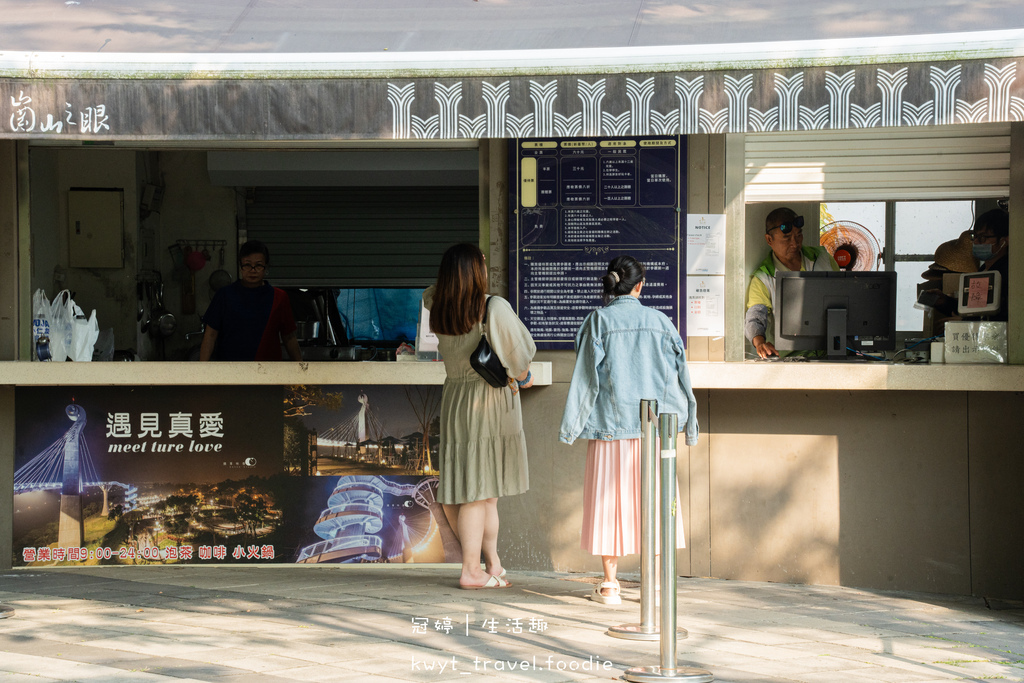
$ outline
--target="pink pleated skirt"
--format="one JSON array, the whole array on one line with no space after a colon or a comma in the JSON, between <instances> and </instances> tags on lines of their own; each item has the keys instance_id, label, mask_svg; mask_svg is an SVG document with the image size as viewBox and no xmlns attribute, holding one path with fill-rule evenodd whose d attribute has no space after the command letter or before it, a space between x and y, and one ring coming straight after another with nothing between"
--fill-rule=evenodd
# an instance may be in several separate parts
<instances>
[{"instance_id":1,"label":"pink pleated skirt","mask_svg":"<svg viewBox=\"0 0 1024 683\"><path fill-rule=\"evenodd\" d=\"M588 446L584 487L584 510L581 543L581 548L591 554L618 557L640 553L641 537L641 457L640 438L610 441L590 440ZM685 548L683 526L677 505L676 526L677 548ZM676 499L680 500L677 484Z\"/></svg>"}]
</instances>

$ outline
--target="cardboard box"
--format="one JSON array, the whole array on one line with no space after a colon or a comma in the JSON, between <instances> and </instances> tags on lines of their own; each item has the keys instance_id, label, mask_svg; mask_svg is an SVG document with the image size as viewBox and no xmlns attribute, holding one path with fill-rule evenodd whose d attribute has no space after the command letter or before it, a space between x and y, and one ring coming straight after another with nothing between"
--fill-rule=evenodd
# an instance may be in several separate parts
<instances>
[{"instance_id":1,"label":"cardboard box","mask_svg":"<svg viewBox=\"0 0 1024 683\"><path fill-rule=\"evenodd\" d=\"M942 286L941 288L943 293L954 298L957 298L959 291L959 280L962 273L944 273L942 277Z\"/></svg>"},{"instance_id":2,"label":"cardboard box","mask_svg":"<svg viewBox=\"0 0 1024 683\"><path fill-rule=\"evenodd\" d=\"M984 321L971 322L961 321L950 321L945 324L944 355L945 363L1007 363L1007 323Z\"/></svg>"}]
</instances>

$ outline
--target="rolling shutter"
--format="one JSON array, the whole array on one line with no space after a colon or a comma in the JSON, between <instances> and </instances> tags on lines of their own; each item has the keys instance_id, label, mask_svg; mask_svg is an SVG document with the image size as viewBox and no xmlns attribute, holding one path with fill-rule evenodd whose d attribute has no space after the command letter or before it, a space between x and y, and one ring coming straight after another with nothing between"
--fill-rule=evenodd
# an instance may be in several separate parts
<instances>
[{"instance_id":1,"label":"rolling shutter","mask_svg":"<svg viewBox=\"0 0 1024 683\"><path fill-rule=\"evenodd\" d=\"M435 281L442 254L451 245L460 242L479 243L478 187L474 186L435 187L376 187L256 187L249 190L245 208L247 238L265 241L271 252L270 281L277 286L386 287L426 287Z\"/></svg>"},{"instance_id":2,"label":"rolling shutter","mask_svg":"<svg viewBox=\"0 0 1024 683\"><path fill-rule=\"evenodd\" d=\"M811 201L988 198L1006 197L1009 193L1010 128L1008 124L942 126L925 130L900 128L856 131L818 131L747 134L745 138L745 198L747 202L770 201Z\"/></svg>"}]
</instances>

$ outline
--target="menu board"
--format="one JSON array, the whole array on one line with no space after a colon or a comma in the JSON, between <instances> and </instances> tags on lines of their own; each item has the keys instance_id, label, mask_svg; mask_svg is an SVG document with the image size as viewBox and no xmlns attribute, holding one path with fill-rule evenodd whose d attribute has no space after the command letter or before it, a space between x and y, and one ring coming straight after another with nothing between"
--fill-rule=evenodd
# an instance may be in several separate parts
<instances>
[{"instance_id":1,"label":"menu board","mask_svg":"<svg viewBox=\"0 0 1024 683\"><path fill-rule=\"evenodd\" d=\"M577 330L588 313L602 305L601 277L606 273L609 260L627 253L645 265L647 273L642 302L669 315L685 339L685 314L679 307L685 296L685 241L680 239L680 219L686 215L685 197L686 139L677 135L581 139L517 139L510 141L510 300L540 349L572 349Z\"/></svg>"}]
</instances>

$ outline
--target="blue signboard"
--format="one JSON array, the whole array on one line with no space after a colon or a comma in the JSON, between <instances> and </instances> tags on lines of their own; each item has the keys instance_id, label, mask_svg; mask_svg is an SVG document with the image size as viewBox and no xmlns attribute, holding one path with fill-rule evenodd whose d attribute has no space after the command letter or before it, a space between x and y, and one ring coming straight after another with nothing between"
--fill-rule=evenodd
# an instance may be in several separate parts
<instances>
[{"instance_id":1,"label":"blue signboard","mask_svg":"<svg viewBox=\"0 0 1024 683\"><path fill-rule=\"evenodd\" d=\"M677 135L582 139L516 139L510 141L510 261L510 300L540 349L571 349L579 326L588 313L602 305L601 279L611 258L627 253L643 263L648 271L642 301L671 317L685 339L685 320L680 303L685 297L685 241L680 238L686 215L686 139Z\"/></svg>"}]
</instances>

